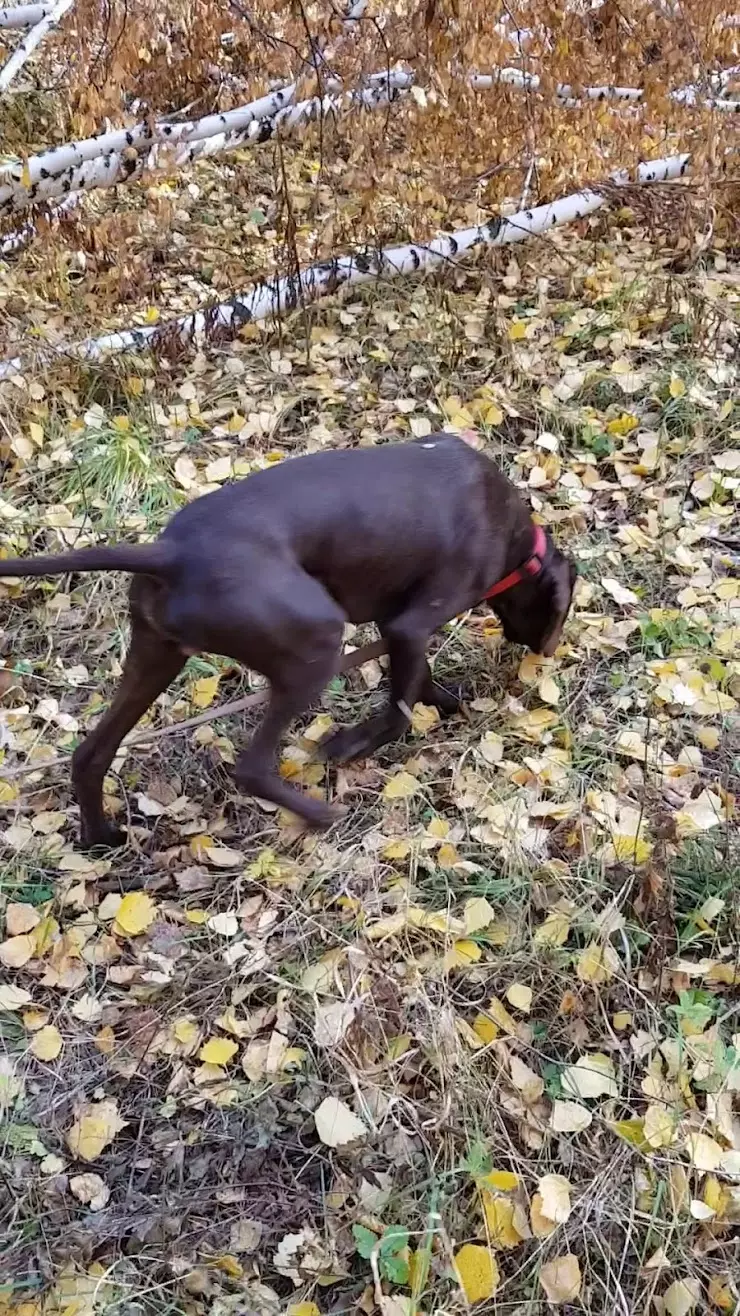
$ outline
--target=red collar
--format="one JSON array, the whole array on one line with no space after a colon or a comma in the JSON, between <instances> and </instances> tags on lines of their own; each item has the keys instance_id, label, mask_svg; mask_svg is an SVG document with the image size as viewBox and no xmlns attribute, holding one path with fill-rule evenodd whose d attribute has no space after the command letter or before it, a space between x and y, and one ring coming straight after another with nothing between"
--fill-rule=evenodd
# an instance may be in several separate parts
<instances>
[{"instance_id":1,"label":"red collar","mask_svg":"<svg viewBox=\"0 0 740 1316\"><path fill-rule=\"evenodd\" d=\"M519 567L508 574L494 585L483 595L483 599L488 599L504 593L523 581L528 576L533 576L539 574L543 567L547 548L547 542L545 532L541 526L534 524L534 533L533 550L530 557Z\"/></svg>"}]
</instances>

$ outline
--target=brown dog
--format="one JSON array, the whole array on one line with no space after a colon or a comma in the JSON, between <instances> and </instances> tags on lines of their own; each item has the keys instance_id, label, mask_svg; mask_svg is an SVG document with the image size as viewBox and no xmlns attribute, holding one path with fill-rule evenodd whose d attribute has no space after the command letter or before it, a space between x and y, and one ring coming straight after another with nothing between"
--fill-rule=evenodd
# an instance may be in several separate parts
<instances>
[{"instance_id":1,"label":"brown dog","mask_svg":"<svg viewBox=\"0 0 740 1316\"><path fill-rule=\"evenodd\" d=\"M103 814L102 782L122 739L193 654L201 651L225 654L268 678L272 692L263 722L235 766L235 779L242 790L288 808L314 826L328 826L335 816L329 805L301 793L277 775L274 763L279 739L291 720L315 701L335 671L345 623L376 622L388 646L392 696L385 710L355 727L338 730L323 746L324 756L344 760L370 753L405 730L414 702L423 701L449 713L458 707L454 698L434 684L424 651L436 627L490 597L508 639L549 656L555 651L571 601L576 569L532 518L513 486L489 459L452 435L440 434L412 442L315 454L291 460L201 497L177 513L154 544L89 547L55 556L0 561L0 578L119 569L135 574L130 589L131 640L122 680L111 706L72 757L73 782L81 813L81 839L87 846L120 844L125 838Z\"/></svg>"}]
</instances>

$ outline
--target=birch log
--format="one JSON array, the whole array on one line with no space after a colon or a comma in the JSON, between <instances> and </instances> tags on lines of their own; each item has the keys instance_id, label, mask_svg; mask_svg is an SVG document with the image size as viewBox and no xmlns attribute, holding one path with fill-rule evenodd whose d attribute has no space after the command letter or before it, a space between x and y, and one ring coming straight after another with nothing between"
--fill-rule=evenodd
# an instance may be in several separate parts
<instances>
[{"instance_id":1,"label":"birch log","mask_svg":"<svg viewBox=\"0 0 740 1316\"><path fill-rule=\"evenodd\" d=\"M555 88L555 95L564 108L578 108L586 101L623 100L634 103L643 101L644 89L607 84L578 88L572 84L558 83ZM492 75L472 73L468 79L473 90L488 90L500 85L509 85L524 91L539 91L542 85L541 76L505 66ZM699 106L720 112L733 113L740 111L740 102L719 97L706 97L696 86L686 86L667 93L669 98L676 103L690 107Z\"/></svg>"},{"instance_id":2,"label":"birch log","mask_svg":"<svg viewBox=\"0 0 740 1316\"><path fill-rule=\"evenodd\" d=\"M75 0L56 0L40 20L29 30L0 71L0 93L5 91L33 52L48 33L72 6Z\"/></svg>"},{"instance_id":3,"label":"birch log","mask_svg":"<svg viewBox=\"0 0 740 1316\"><path fill-rule=\"evenodd\" d=\"M109 354L206 341L210 338L234 337L244 325L280 316L349 287L394 277L425 272L453 262L472 250L505 245L548 233L551 229L589 216L605 204L608 197L596 189L585 189L544 205L518 212L510 217L496 217L487 223L438 236L426 244L409 244L387 249L337 257L316 264L296 276L279 277L265 281L223 303L176 319L162 326L143 326L87 339L67 347L58 347L36 354L35 363L44 365L65 355L77 360L96 360ZM634 181L647 183L680 178L688 171L690 156L683 154L641 164L634 175ZM16 357L0 363L0 381L16 375L35 360ZM611 184L627 185L633 178L625 169L612 176Z\"/></svg>"},{"instance_id":4,"label":"birch log","mask_svg":"<svg viewBox=\"0 0 740 1316\"><path fill-rule=\"evenodd\" d=\"M6 214L74 192L104 188L138 179L146 167L166 162L180 168L202 156L267 141L278 129L289 131L318 117L334 115L347 108L375 109L389 104L399 92L412 83L412 74L393 70L366 88L339 96L312 97L293 105L294 84L225 114L210 115L201 120L179 123L158 123L152 131L143 124L68 145L31 158L24 169L20 163L0 169L0 187L0 214ZM107 149L89 154L97 143L108 142Z\"/></svg>"},{"instance_id":5,"label":"birch log","mask_svg":"<svg viewBox=\"0 0 740 1316\"><path fill-rule=\"evenodd\" d=\"M28 5L18 5L0 9L0 29L21 29L35 26L45 17L51 8L51 4L30 4Z\"/></svg>"},{"instance_id":6,"label":"birch log","mask_svg":"<svg viewBox=\"0 0 740 1316\"><path fill-rule=\"evenodd\" d=\"M39 222L35 219L29 219L18 229L0 238L0 257L4 258L16 254L27 246L39 232ZM61 218L77 206L82 198L82 193L71 193L50 208L44 219L53 226Z\"/></svg>"}]
</instances>

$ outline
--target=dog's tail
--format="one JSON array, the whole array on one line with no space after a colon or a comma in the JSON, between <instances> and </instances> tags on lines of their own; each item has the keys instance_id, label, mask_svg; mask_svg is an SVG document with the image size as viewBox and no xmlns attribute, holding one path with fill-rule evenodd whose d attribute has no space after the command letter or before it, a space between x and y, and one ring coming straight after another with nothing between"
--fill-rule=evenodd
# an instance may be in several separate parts
<instances>
[{"instance_id":1,"label":"dog's tail","mask_svg":"<svg viewBox=\"0 0 740 1316\"><path fill-rule=\"evenodd\" d=\"M124 544L113 546L94 546L56 555L21 558L0 559L0 577L36 577L74 572L84 572L118 570L131 573L164 576L175 563L177 551L167 541L159 540L150 544Z\"/></svg>"}]
</instances>

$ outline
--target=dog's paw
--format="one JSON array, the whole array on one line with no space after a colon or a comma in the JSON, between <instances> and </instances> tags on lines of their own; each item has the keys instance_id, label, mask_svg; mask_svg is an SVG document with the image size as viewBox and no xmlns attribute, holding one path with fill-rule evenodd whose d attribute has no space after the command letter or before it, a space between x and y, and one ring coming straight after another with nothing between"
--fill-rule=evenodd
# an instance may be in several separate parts
<instances>
[{"instance_id":1,"label":"dog's paw","mask_svg":"<svg viewBox=\"0 0 740 1316\"><path fill-rule=\"evenodd\" d=\"M128 833L111 823L107 823L103 826L93 829L83 829L80 838L80 845L83 850L90 851L116 849L126 846L128 839Z\"/></svg>"},{"instance_id":2,"label":"dog's paw","mask_svg":"<svg viewBox=\"0 0 740 1316\"><path fill-rule=\"evenodd\" d=\"M463 695L461 689L457 688L449 689L434 682L432 690L428 692L429 697L421 702L427 702L438 710L441 716L445 717L457 714L460 710Z\"/></svg>"},{"instance_id":3,"label":"dog's paw","mask_svg":"<svg viewBox=\"0 0 740 1316\"><path fill-rule=\"evenodd\" d=\"M371 723L365 723L353 726L340 728L330 734L318 744L316 753L319 760L343 763L369 755L390 737L374 718Z\"/></svg>"}]
</instances>

